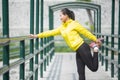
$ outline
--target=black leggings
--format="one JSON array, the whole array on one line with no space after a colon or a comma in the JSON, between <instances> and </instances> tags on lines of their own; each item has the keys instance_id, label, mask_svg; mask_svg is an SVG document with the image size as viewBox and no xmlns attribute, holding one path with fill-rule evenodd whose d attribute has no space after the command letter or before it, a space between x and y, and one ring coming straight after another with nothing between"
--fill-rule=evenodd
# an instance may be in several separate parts
<instances>
[{"instance_id":1,"label":"black leggings","mask_svg":"<svg viewBox=\"0 0 120 80\"><path fill-rule=\"evenodd\" d=\"M84 43L78 48L78 50L76 52L76 59L77 65L77 69L79 76L79 80L85 80L85 66L86 64L88 68L92 71L97 71L98 67L98 52L94 52L93 56L92 56L90 48L88 44Z\"/></svg>"}]
</instances>

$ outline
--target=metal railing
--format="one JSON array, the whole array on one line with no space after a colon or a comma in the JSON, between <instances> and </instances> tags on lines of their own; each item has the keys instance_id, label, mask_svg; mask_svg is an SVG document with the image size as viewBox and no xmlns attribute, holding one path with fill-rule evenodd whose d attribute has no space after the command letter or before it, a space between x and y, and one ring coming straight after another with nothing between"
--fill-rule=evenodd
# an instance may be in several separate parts
<instances>
[{"instance_id":1,"label":"metal railing","mask_svg":"<svg viewBox=\"0 0 120 80\"><path fill-rule=\"evenodd\" d=\"M120 65L119 67L119 62L120 56L119 55L120 51L118 47L119 46L119 42L117 43L115 43L113 44L111 38L118 39L119 39L119 35L110 35L102 34L98 33L100 34L96 33L96 35L102 36L104 38L104 42L101 48L100 57L101 64L102 66L105 65L105 71L106 71L110 70L111 72L111 77L116 77L114 76L118 77L118 80L119 80L119 75L120 75L119 71ZM112 45L116 46L114 47L112 47Z\"/></svg>"},{"instance_id":2,"label":"metal railing","mask_svg":"<svg viewBox=\"0 0 120 80\"><path fill-rule=\"evenodd\" d=\"M9 80L10 70L10 69L15 67L16 66L20 66L19 72L20 70L19 79L22 80L27 79L34 80L32 79L38 80L38 76L39 66L40 68L40 76L43 77L43 71L46 71L46 66L50 64L49 63L51 60L54 54L54 38L52 37L37 39L30 39L26 37L22 37L10 38L9 35L9 9L8 4L9 4L8 0L2 0L2 4L3 26L3 38L0 38L0 49L1 47L3 51L3 55L2 57L3 61L3 65L0 69L0 75L4 76L3 77L3 80ZM111 73L111 77L114 77L115 75L115 68L117 74L118 80L120 80L120 35L120 0L119 1L119 8L118 27L118 34L116 35L115 36L114 31L115 7L115 0L112 0L112 7L111 24L111 34L109 35L101 34L101 6L96 4L91 3L77 2L71 2L63 3L51 6L49 6L49 28L50 30L53 29L54 19L53 13L58 10L65 7L70 8L80 8L89 9L94 11L94 19L95 35L97 35L99 37L103 37L105 40L103 45L101 48L100 56L100 60L102 63L103 66L105 62L105 70L108 71L108 67L110 64ZM37 34L40 32L44 32L43 31L43 14L44 7L43 9L44 4L43 0L39 1L40 0L36 0L36 30L34 30L34 4L34 0L30 0L30 34L34 34L34 32L34 31L36 32L35 34ZM12 63L9 63L10 53L10 49L11 43L16 43L16 41L20 45L15 47L17 48L19 47L19 60L16 61ZM25 62L28 61L29 59L29 74L27 75L25 75ZM24 46L28 46L29 47L29 51L26 47ZM115 39L118 40L118 43L115 42ZM31 42L28 44L27 40ZM40 31L39 30L39 29L42 30ZM117 59L115 58L116 56L117 58ZM40 20L40 24L39 23ZM38 27L40 26L40 28ZM1 48L0 50L1 52ZM118 47L115 47L116 46ZM27 53L29 54L26 54Z\"/></svg>"},{"instance_id":3,"label":"metal railing","mask_svg":"<svg viewBox=\"0 0 120 80\"><path fill-rule=\"evenodd\" d=\"M118 13L119 11L118 15L118 19L117 17L118 21L118 34L115 34L115 1L117 0L110 0L112 1L111 4L112 4L111 9L112 9L111 16L111 26L110 31L111 29L111 34L108 34L94 33L100 37L103 37L105 40L103 46L101 47L100 60L102 65L105 65L105 71L108 71L110 68L111 76L113 79L116 75L118 78L118 80L120 80L120 35L119 37L120 33L120 0L119 0L119 4L118 4L119 6Z\"/></svg>"},{"instance_id":4,"label":"metal railing","mask_svg":"<svg viewBox=\"0 0 120 80\"><path fill-rule=\"evenodd\" d=\"M119 22L118 27L118 32L117 37L114 33L115 23L114 25L115 17L115 0L112 0L112 5L111 10L112 8L111 21L111 32L110 36L109 34L107 35L101 34L101 6L96 4L83 2L70 2L58 4L50 6L49 7L49 11L50 13L48 14L52 15L48 17L52 17L54 12L60 9L68 7L66 8L76 8L89 9L94 11L94 32L96 36L97 34L97 37L101 37L105 38L105 41L102 47L101 46L100 60L102 63L103 66L105 62L105 68L106 72L108 69L108 65L109 65L111 70L110 69L111 73L111 77L114 77L115 76L115 72L117 74L118 80L120 80L120 36L119 38L120 32L120 0L119 1L119 13L118 22L119 20L118 24ZM115 42L115 39L118 40L118 43ZM113 58L115 57L116 54L117 59ZM53 20L52 18L51 20ZM116 46L118 47L115 47ZM115 71L116 69L116 72Z\"/></svg>"},{"instance_id":5,"label":"metal railing","mask_svg":"<svg viewBox=\"0 0 120 80\"><path fill-rule=\"evenodd\" d=\"M2 55L1 58L2 56L1 62L3 62L3 65L1 65L0 70L0 74L3 78L1 79L5 80L9 80L10 78L10 70L16 67L19 67L19 73L16 74L19 74L19 80L38 80L38 73L40 70L40 77L43 77L43 71L47 70L46 69L46 66L48 66L52 59L54 52L54 41L52 37L38 39L31 39L26 36L11 37L9 37L9 0L2 0L2 13L3 27L2 25L3 31L3 37L0 38L0 51ZM41 2L38 0L36 0L36 27L35 34L38 34L40 32L39 29L39 25L41 29L41 33L43 30L43 0L41 0ZM34 34L34 0L30 0L30 34ZM18 59L10 64L10 59L12 56L16 58ZM26 64L24 64L28 61L29 66L27 66L29 70L27 73L25 70ZM16 45L10 45L12 44L18 44ZM16 51L10 51L12 50L18 50ZM40 14L39 12L40 9ZM30 74L25 74L28 73ZM39 24L40 22L40 25Z\"/></svg>"},{"instance_id":6,"label":"metal railing","mask_svg":"<svg viewBox=\"0 0 120 80\"><path fill-rule=\"evenodd\" d=\"M119 75L120 74L118 70L119 70L120 66L119 65L119 58L120 60L119 54L120 50L119 52L118 45L119 47L118 43L115 43L113 44L111 38L118 39L119 39L119 36L117 35L108 35L102 34L96 34L101 36L102 35L102 38L103 36L105 40L103 46L102 44L100 59L102 63L100 64L105 65L105 71L108 71L109 68L111 72L111 77L114 77L115 75L119 78L118 74ZM112 45L116 46L114 47L112 47Z\"/></svg>"}]
</instances>

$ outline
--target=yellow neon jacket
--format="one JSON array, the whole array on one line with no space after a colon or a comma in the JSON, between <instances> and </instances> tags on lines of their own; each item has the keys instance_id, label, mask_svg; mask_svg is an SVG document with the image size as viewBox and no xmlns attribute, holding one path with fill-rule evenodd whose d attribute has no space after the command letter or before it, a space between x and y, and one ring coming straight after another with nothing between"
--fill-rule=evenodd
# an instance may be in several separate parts
<instances>
[{"instance_id":1,"label":"yellow neon jacket","mask_svg":"<svg viewBox=\"0 0 120 80\"><path fill-rule=\"evenodd\" d=\"M86 29L80 24L76 21L74 21L71 19L69 20L61 25L61 26L56 29L51 30L49 31L43 32L39 34L37 34L38 38L41 38L50 36L61 35L63 37L67 44L72 50L76 51L84 42L85 41L81 38L80 34L81 34L93 41L96 41L97 39L93 34Z\"/></svg>"}]
</instances>

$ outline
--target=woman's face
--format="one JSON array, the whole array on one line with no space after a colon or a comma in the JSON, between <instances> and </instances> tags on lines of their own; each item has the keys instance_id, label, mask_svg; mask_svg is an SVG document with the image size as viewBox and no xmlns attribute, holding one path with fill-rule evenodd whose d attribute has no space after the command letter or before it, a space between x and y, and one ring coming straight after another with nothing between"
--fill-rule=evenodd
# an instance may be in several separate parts
<instances>
[{"instance_id":1,"label":"woman's face","mask_svg":"<svg viewBox=\"0 0 120 80\"><path fill-rule=\"evenodd\" d=\"M69 18L68 15L64 14L61 12L60 13L60 19L62 22L66 22Z\"/></svg>"}]
</instances>

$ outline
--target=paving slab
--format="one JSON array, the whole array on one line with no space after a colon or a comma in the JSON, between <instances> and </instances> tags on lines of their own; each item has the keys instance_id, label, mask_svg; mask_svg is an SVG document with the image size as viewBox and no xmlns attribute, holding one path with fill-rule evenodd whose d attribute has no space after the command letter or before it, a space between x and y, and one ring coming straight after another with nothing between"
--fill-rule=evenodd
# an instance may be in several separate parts
<instances>
[{"instance_id":1,"label":"paving slab","mask_svg":"<svg viewBox=\"0 0 120 80\"><path fill-rule=\"evenodd\" d=\"M56 53L49 67L47 67L47 70L48 71L44 72L44 76L43 78L39 78L39 80L78 80L78 75L76 65L75 53ZM86 66L86 80L117 80L117 78L111 78L110 76L110 72L105 72L104 67L103 65L102 67L100 62L99 65L100 63L99 68L97 72L94 72L90 71Z\"/></svg>"}]
</instances>

